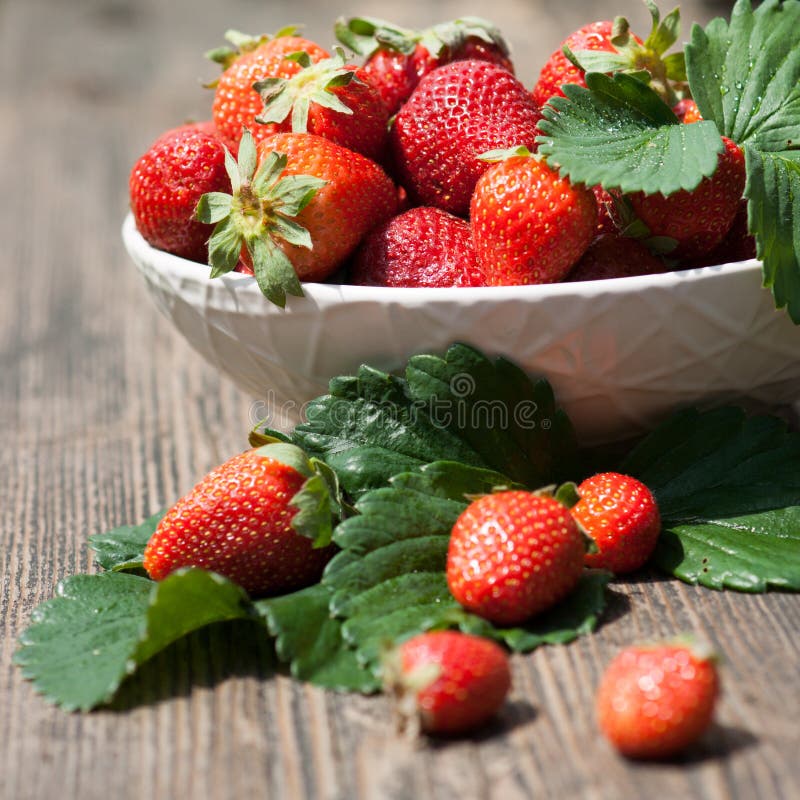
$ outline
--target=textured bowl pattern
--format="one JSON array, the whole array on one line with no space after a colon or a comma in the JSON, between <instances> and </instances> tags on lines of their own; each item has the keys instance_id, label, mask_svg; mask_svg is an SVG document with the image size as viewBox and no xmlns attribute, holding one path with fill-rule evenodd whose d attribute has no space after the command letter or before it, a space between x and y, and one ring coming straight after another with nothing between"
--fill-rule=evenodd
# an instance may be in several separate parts
<instances>
[{"instance_id":1,"label":"textured bowl pattern","mask_svg":"<svg viewBox=\"0 0 800 800\"><path fill-rule=\"evenodd\" d=\"M634 436L647 430L677 408L693 405L705 408L733 401L758 410L794 403L800 396L800 330L783 311L775 311L771 294L761 287L761 263L752 261L643 277L539 286L442 289L396 289L327 284L305 284L305 298L289 298L285 311L273 306L261 295L253 278L234 274L210 281L207 268L153 249L142 239L129 215L123 226L123 241L158 306L196 351L261 403L275 427L287 427L302 417L303 404L326 391L330 377L352 373L363 363L390 370L401 368L409 356L422 352L442 352L454 341L469 342L490 355L506 355L532 374L547 377L586 444Z\"/></svg>"}]
</instances>

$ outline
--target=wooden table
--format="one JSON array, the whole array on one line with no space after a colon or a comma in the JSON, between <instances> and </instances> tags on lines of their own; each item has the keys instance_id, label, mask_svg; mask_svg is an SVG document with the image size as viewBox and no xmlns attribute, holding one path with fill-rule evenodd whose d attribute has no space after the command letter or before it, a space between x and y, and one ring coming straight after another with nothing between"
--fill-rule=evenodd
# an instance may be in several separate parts
<instances>
[{"instance_id":1,"label":"wooden table","mask_svg":"<svg viewBox=\"0 0 800 800\"><path fill-rule=\"evenodd\" d=\"M252 402L214 372L158 317L120 243L128 170L152 138L184 118L208 116L209 97L197 82L215 73L200 57L229 26L257 32L304 20L307 34L328 43L331 13L320 3L210 3L102 0L61 3L44 0L6 0L0 4L0 172L4 212L0 217L5 289L0 294L0 581L0 797L4 800L162 798L325 798L329 800L490 798L786 798L800 796L800 702L798 698L800 599L795 595L717 593L658 578L615 584L610 608L598 633L565 647L547 647L513 661L515 685L511 701L497 723L478 738L415 746L395 736L387 700L326 693L275 673L267 643L259 653L237 647L237 630L202 632L159 657L128 684L116 709L68 715L46 704L10 663L16 637L36 604L51 596L60 577L93 569L86 536L143 518L189 488L199 476L243 446ZM617 649L631 640L672 635L681 630L705 634L726 655L718 727L689 759L662 765L631 765L614 756L597 733L590 706L600 671ZM491 11L515 44L519 74L530 86L544 57L571 28L608 13L603 3L500 1ZM405 3L399 15L391 3L348 4L341 13L366 12L413 24L484 10L481 3L446 4L440 9L422 1ZM643 28L646 15L636 0L615 3ZM711 9L691 5L686 16L704 20Z\"/></svg>"}]
</instances>

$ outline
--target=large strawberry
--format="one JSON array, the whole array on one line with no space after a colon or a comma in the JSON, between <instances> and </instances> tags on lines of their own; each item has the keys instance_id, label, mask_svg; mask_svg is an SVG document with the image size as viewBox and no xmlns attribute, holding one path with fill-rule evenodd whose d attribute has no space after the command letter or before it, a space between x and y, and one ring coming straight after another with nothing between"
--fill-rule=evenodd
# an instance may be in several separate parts
<instances>
[{"instance_id":1,"label":"large strawberry","mask_svg":"<svg viewBox=\"0 0 800 800\"><path fill-rule=\"evenodd\" d=\"M284 131L307 132L321 136L376 160L383 158L388 136L388 112L378 92L369 82L365 70L345 63L342 52L339 48L334 57L313 63L306 52L295 57L302 68L292 78L272 77L256 82L254 86L264 100L264 110L255 120L274 132Z\"/></svg>"},{"instance_id":2,"label":"large strawberry","mask_svg":"<svg viewBox=\"0 0 800 800\"><path fill-rule=\"evenodd\" d=\"M358 250L350 274L351 283L377 286L420 287L483 286L486 280L477 263L469 223L438 208L419 206L411 209L393 218L371 232Z\"/></svg>"},{"instance_id":3,"label":"large strawberry","mask_svg":"<svg viewBox=\"0 0 800 800\"><path fill-rule=\"evenodd\" d=\"M596 711L601 731L620 753L628 757L643 759L661 759L673 756L691 746L710 727L719 690L719 679L714 657L682 642L628 647L620 652L607 667L597 691Z\"/></svg>"},{"instance_id":4,"label":"large strawberry","mask_svg":"<svg viewBox=\"0 0 800 800\"><path fill-rule=\"evenodd\" d=\"M331 275L351 254L368 231L394 214L398 200L397 190L391 180L375 162L319 136L305 133L280 133L267 137L256 148L250 133L245 133L240 144L238 165L230 155L227 161L233 187L233 195L217 193L204 196L198 206L198 219L217 225L209 242L209 257L213 278L231 271L241 259L252 268L262 292L272 301L283 307L286 293L303 296L299 281L320 281Z\"/></svg>"},{"instance_id":5,"label":"large strawberry","mask_svg":"<svg viewBox=\"0 0 800 800\"><path fill-rule=\"evenodd\" d=\"M225 149L210 121L180 126L161 135L136 162L130 174L129 183L130 206L139 232L152 246L185 258L203 263L207 260L207 242L212 230L211 226L195 220L194 211L201 196L207 192L226 191L230 189L230 182L225 167Z\"/></svg>"},{"instance_id":6,"label":"large strawberry","mask_svg":"<svg viewBox=\"0 0 800 800\"><path fill-rule=\"evenodd\" d=\"M425 76L397 115L390 134L396 168L406 189L423 204L436 206L459 216L467 214L472 193L478 179L490 165L477 157L486 151L523 145L534 149L540 115L531 95L513 75L502 67L484 61L464 60L439 67Z\"/></svg>"},{"instance_id":7,"label":"large strawberry","mask_svg":"<svg viewBox=\"0 0 800 800\"><path fill-rule=\"evenodd\" d=\"M438 24L424 30L409 30L386 21L368 17L354 17L349 19L341 18L336 22L335 29L338 40L366 59L364 69L370 80L377 87L390 114L395 114L412 93L421 77L437 67L454 61L471 59L488 61L499 65L514 73L508 46L499 30L489 21L476 17L466 17Z\"/></svg>"},{"instance_id":8,"label":"large strawberry","mask_svg":"<svg viewBox=\"0 0 800 800\"><path fill-rule=\"evenodd\" d=\"M490 158L501 158L477 182L470 206L470 219L478 261L489 285L541 284L560 281L581 257L593 239L597 220L596 200L592 191L582 186L573 185L545 163L524 149L485 155Z\"/></svg>"},{"instance_id":9,"label":"large strawberry","mask_svg":"<svg viewBox=\"0 0 800 800\"><path fill-rule=\"evenodd\" d=\"M673 259L694 259L702 256L715 248L723 239L730 229L740 207L745 185L745 158L743 150L730 139L723 137L724 148L719 157L716 171L709 177L704 178L694 190L680 190L670 195L635 193L628 198L636 214L654 236L670 238L676 240L676 247L668 254Z\"/></svg>"},{"instance_id":10,"label":"large strawberry","mask_svg":"<svg viewBox=\"0 0 800 800\"><path fill-rule=\"evenodd\" d=\"M475 730L487 721L501 706L511 686L511 674L508 655L498 644L486 638L449 630L422 633L407 640L385 656L383 666L384 687L397 697L401 723L412 723L432 734L460 734Z\"/></svg>"},{"instance_id":11,"label":"large strawberry","mask_svg":"<svg viewBox=\"0 0 800 800\"><path fill-rule=\"evenodd\" d=\"M455 599L470 611L500 625L518 624L555 604L574 589L582 573L585 549L584 538L567 507L554 497L525 491L506 491L484 496L472 502L458 518L451 532L446 567L448 586Z\"/></svg>"},{"instance_id":12,"label":"large strawberry","mask_svg":"<svg viewBox=\"0 0 800 800\"><path fill-rule=\"evenodd\" d=\"M324 49L310 40L294 35L294 28L286 28L273 37L252 37L230 30L225 36L235 46L216 49L206 55L223 67L223 72L216 81L209 85L215 88L212 112L214 120L227 145L235 151L244 129L249 129L257 141L275 132L271 127L258 124L255 119L263 111L263 100L253 84L269 78L289 79L302 69L298 59L288 57L303 51L312 63L328 58L330 54Z\"/></svg>"},{"instance_id":13,"label":"large strawberry","mask_svg":"<svg viewBox=\"0 0 800 800\"><path fill-rule=\"evenodd\" d=\"M326 484L328 471L315 472L319 465L308 459L295 446L279 444L249 450L232 458L208 474L163 517L144 550L144 566L151 578L161 580L181 567L196 567L219 573L240 585L252 595L277 594L304 587L318 580L324 566L333 554L333 546L329 544L332 516L336 511L336 491L331 492ZM321 507L321 515L302 516L304 507ZM303 502L303 493L310 493L309 502Z\"/></svg>"}]
</instances>

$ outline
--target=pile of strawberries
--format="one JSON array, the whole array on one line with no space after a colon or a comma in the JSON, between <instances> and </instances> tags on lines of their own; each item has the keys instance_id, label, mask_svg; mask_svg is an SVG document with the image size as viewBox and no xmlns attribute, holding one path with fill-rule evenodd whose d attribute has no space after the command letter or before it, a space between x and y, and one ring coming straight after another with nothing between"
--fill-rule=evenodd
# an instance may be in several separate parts
<instances>
[{"instance_id":1,"label":"pile of strawberries","mask_svg":"<svg viewBox=\"0 0 800 800\"><path fill-rule=\"evenodd\" d=\"M212 277L234 270L254 274L265 296L283 306L286 294L302 295L301 282L335 279L366 285L423 287L521 285L655 273L679 265L698 265L753 257L742 196L745 179L743 152L727 139L716 172L691 192L682 190L670 195L627 195L571 183L536 153L543 107L568 83L585 85L580 54L607 51L621 64L650 71L651 81L687 125L701 118L685 86L665 77L663 54L631 33L618 20L592 23L575 32L549 57L531 91L516 77L509 50L500 32L485 19L465 18L416 32L367 17L337 21L338 40L364 63L352 64L339 46L332 53L290 29L256 39L229 31L231 45L208 54L223 67L214 89L210 121L184 125L162 135L134 166L130 180L131 206L139 231L152 246L212 266Z\"/></svg>"}]
</instances>

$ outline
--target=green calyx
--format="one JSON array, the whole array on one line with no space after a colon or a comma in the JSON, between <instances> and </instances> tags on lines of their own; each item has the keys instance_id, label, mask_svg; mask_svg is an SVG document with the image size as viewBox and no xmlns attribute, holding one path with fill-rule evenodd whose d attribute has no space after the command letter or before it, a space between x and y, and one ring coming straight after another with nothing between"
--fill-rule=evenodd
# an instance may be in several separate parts
<instances>
[{"instance_id":1,"label":"green calyx","mask_svg":"<svg viewBox=\"0 0 800 800\"><path fill-rule=\"evenodd\" d=\"M354 52L367 58L380 49L411 55L419 43L434 57L438 57L447 49L454 51L460 48L468 38L477 38L496 47L505 55L509 55L509 47L498 28L489 21L479 17L468 16L438 24L423 30L406 29L381 19L370 17L339 18L335 24L335 33L338 40Z\"/></svg>"},{"instance_id":2,"label":"green calyx","mask_svg":"<svg viewBox=\"0 0 800 800\"><path fill-rule=\"evenodd\" d=\"M217 192L207 193L200 198L195 213L197 221L216 225L208 243L212 279L225 274L236 268L244 246L252 261L256 280L263 294L276 305L284 308L287 294L303 297L303 292L291 261L279 246L279 242L312 249L311 234L294 219L308 204L317 192L327 182L314 176L300 175L281 176L287 162L285 155L273 151L257 169L257 152L252 135L246 130L240 142L238 161L226 150L226 168L231 181L232 194Z\"/></svg>"},{"instance_id":3,"label":"green calyx","mask_svg":"<svg viewBox=\"0 0 800 800\"><path fill-rule=\"evenodd\" d=\"M290 79L270 78L255 83L253 87L261 95L265 107L256 121L263 124L281 123L291 114L292 132L306 132L310 107L314 104L336 112L351 115L353 111L335 94L333 90L359 81L354 68L345 66L344 52L338 47L334 56L312 64L307 53L301 52L288 56L304 67Z\"/></svg>"},{"instance_id":4,"label":"green calyx","mask_svg":"<svg viewBox=\"0 0 800 800\"><path fill-rule=\"evenodd\" d=\"M614 19L611 42L615 51L600 51L584 50L573 52L566 46L563 53L577 66L587 72L615 73L624 72L650 85L670 107L686 94L686 70L684 53L680 51L670 54L666 52L677 42L680 32L680 11L677 7L662 19L658 8L652 0L643 0L651 16L652 22L651 33L641 45L631 33L628 20L622 16Z\"/></svg>"},{"instance_id":5,"label":"green calyx","mask_svg":"<svg viewBox=\"0 0 800 800\"><path fill-rule=\"evenodd\" d=\"M514 157L537 158L524 144L516 147L492 150L484 152L477 156L478 160L484 161L490 163L496 163L504 161Z\"/></svg>"}]
</instances>

